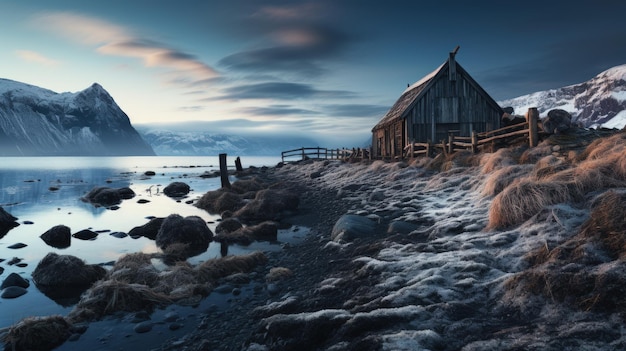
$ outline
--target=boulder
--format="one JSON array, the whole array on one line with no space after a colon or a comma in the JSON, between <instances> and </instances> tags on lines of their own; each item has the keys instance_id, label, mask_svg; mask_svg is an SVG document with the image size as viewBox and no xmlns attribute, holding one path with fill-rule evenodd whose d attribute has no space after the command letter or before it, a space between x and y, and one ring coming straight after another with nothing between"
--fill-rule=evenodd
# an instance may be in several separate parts
<instances>
[{"instance_id":1,"label":"boulder","mask_svg":"<svg viewBox=\"0 0 626 351\"><path fill-rule=\"evenodd\" d=\"M152 240L156 238L158 232L165 218L153 218L147 223L141 226L134 227L129 231L128 235L133 238L146 237Z\"/></svg>"},{"instance_id":2,"label":"boulder","mask_svg":"<svg viewBox=\"0 0 626 351\"><path fill-rule=\"evenodd\" d=\"M215 236L215 241L228 244L232 244L234 243L244 245L248 245L254 241L276 241L277 239L278 228L276 222L266 221L257 225L242 227L236 230L228 232L224 230Z\"/></svg>"},{"instance_id":3,"label":"boulder","mask_svg":"<svg viewBox=\"0 0 626 351\"><path fill-rule=\"evenodd\" d=\"M88 229L85 229L80 231L73 234L72 236L75 238L82 240L93 240L98 237L98 233L95 232Z\"/></svg>"},{"instance_id":4,"label":"boulder","mask_svg":"<svg viewBox=\"0 0 626 351\"><path fill-rule=\"evenodd\" d=\"M183 182L173 182L166 186L163 190L164 194L169 197L182 197L186 195L190 192L190 186L187 184Z\"/></svg>"},{"instance_id":5,"label":"boulder","mask_svg":"<svg viewBox=\"0 0 626 351\"><path fill-rule=\"evenodd\" d=\"M243 226L237 219L233 218L229 218L222 220L217 226L215 230L216 230L216 234L227 233L233 232L243 227Z\"/></svg>"},{"instance_id":6,"label":"boulder","mask_svg":"<svg viewBox=\"0 0 626 351\"><path fill-rule=\"evenodd\" d=\"M40 291L63 306L67 306L75 304L78 300L81 294L95 282L103 278L106 274L106 270L98 265L89 265L79 258L69 255L59 255L55 253L48 253L37 265L32 274L33 280Z\"/></svg>"},{"instance_id":7,"label":"boulder","mask_svg":"<svg viewBox=\"0 0 626 351\"><path fill-rule=\"evenodd\" d=\"M51 228L41 235L40 238L48 245L57 248L66 248L70 246L71 242L71 232L70 228L64 225L58 225Z\"/></svg>"},{"instance_id":8,"label":"boulder","mask_svg":"<svg viewBox=\"0 0 626 351\"><path fill-rule=\"evenodd\" d=\"M543 131L549 134L558 134L567 130L571 127L571 114L564 110L560 109L553 109L548 112L547 117L542 119L542 125Z\"/></svg>"},{"instance_id":9,"label":"boulder","mask_svg":"<svg viewBox=\"0 0 626 351\"><path fill-rule=\"evenodd\" d=\"M207 192L196 202L195 206L204 210L210 213L221 213L227 211L236 211L243 206L243 202L239 195L230 190L222 188L217 190Z\"/></svg>"},{"instance_id":10,"label":"boulder","mask_svg":"<svg viewBox=\"0 0 626 351\"><path fill-rule=\"evenodd\" d=\"M280 220L286 211L293 211L297 210L299 203L299 198L297 194L288 190L270 189L265 189L258 192L253 200L248 203L233 215L245 222L259 222L269 220Z\"/></svg>"},{"instance_id":11,"label":"boulder","mask_svg":"<svg viewBox=\"0 0 626 351\"><path fill-rule=\"evenodd\" d=\"M120 204L122 199L128 199L132 198L136 195L133 190L127 187L119 188L99 187L95 187L87 194L80 199L84 201L91 203L97 206L109 207Z\"/></svg>"},{"instance_id":12,"label":"boulder","mask_svg":"<svg viewBox=\"0 0 626 351\"><path fill-rule=\"evenodd\" d=\"M4 280L0 286L0 290L10 287L14 286L19 287L26 289L30 286L30 283L25 279L16 273L10 273Z\"/></svg>"},{"instance_id":13,"label":"boulder","mask_svg":"<svg viewBox=\"0 0 626 351\"><path fill-rule=\"evenodd\" d=\"M371 220L365 217L357 215L351 215L344 215L338 219L333 228L331 234L331 239L336 242L350 242L360 237L366 237L374 235L376 224Z\"/></svg>"},{"instance_id":14,"label":"boulder","mask_svg":"<svg viewBox=\"0 0 626 351\"><path fill-rule=\"evenodd\" d=\"M185 246L185 253L189 256L194 256L207 250L209 244L213 237L213 234L203 219L197 216L189 216L184 218L176 214L170 214L163 222L156 236L155 240L158 247L163 250L174 244Z\"/></svg>"},{"instance_id":15,"label":"boulder","mask_svg":"<svg viewBox=\"0 0 626 351\"><path fill-rule=\"evenodd\" d=\"M8 231L17 226L19 226L19 223L17 222L17 218L13 216L7 212L1 207L0 208L0 238L4 237Z\"/></svg>"}]
</instances>

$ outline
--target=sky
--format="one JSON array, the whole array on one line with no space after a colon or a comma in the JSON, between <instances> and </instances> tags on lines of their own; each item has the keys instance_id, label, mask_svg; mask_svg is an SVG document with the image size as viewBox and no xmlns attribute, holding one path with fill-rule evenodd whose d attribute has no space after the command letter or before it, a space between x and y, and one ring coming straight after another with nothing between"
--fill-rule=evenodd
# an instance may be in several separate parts
<instances>
[{"instance_id":1,"label":"sky","mask_svg":"<svg viewBox=\"0 0 626 351\"><path fill-rule=\"evenodd\" d=\"M202 1L123 0L92 1L76 0L0 0L0 77L18 81L60 92L78 92L97 82L106 89L134 124L161 126L181 122L198 130L245 135L278 134L310 137L328 147L349 147L368 141L371 130L408 86L439 67L458 44L457 62L497 101L582 82L609 68L626 63L626 0L569 1L537 0L515 1L437 1L303 0L281 1L255 0Z\"/></svg>"}]
</instances>

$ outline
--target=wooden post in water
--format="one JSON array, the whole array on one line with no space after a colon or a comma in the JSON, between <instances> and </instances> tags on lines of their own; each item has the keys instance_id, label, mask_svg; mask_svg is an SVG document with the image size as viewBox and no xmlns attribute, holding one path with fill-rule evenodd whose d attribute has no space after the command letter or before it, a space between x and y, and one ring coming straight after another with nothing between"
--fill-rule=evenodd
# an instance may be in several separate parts
<instances>
[{"instance_id":1,"label":"wooden post in water","mask_svg":"<svg viewBox=\"0 0 626 351\"><path fill-rule=\"evenodd\" d=\"M526 121L529 126L529 147L536 147L538 144L538 121L539 115L538 111L536 107L532 107L527 110L526 116Z\"/></svg>"},{"instance_id":2,"label":"wooden post in water","mask_svg":"<svg viewBox=\"0 0 626 351\"><path fill-rule=\"evenodd\" d=\"M231 185L228 178L227 159L227 154L225 153L221 153L223 154L219 154L220 173L221 179L221 184L222 188L229 188L232 186Z\"/></svg>"},{"instance_id":3,"label":"wooden post in water","mask_svg":"<svg viewBox=\"0 0 626 351\"><path fill-rule=\"evenodd\" d=\"M236 171L239 172L243 171L243 170L240 157L239 156L235 159L235 163Z\"/></svg>"}]
</instances>

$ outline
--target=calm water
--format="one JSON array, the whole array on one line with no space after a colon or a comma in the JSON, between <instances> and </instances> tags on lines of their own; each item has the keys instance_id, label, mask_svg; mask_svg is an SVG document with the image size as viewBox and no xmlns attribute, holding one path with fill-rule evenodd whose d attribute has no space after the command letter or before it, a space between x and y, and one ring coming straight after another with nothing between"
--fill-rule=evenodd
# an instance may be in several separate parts
<instances>
[{"instance_id":1,"label":"calm water","mask_svg":"<svg viewBox=\"0 0 626 351\"><path fill-rule=\"evenodd\" d=\"M37 290L29 277L40 259L49 252L72 255L82 258L88 263L98 264L113 261L125 253L140 252L150 253L159 251L153 241L145 238L134 239L127 237L121 239L111 236L111 232L128 232L134 227L147 223L150 216L163 217L173 213L183 216L197 215L206 220L214 233L218 218L185 202L201 197L207 191L221 187L219 178L199 178L202 173L219 170L218 157L152 157L0 157L0 206L17 218L20 225L10 231L0 239L0 259L6 259L0 265L5 270L0 276L0 282L11 273L15 272L31 281L28 293L16 299L0 299L0 328L10 325L27 316L35 315L66 314L71 308L58 305ZM84 202L79 199L96 186L129 187L137 194L133 199L123 200L116 211L97 207ZM72 234L86 228L100 233L96 240L86 241L72 238L71 246L65 249L56 249L45 244L39 236L52 227L61 224L70 227ZM186 199L178 202L162 194L162 189L173 181L181 181L189 184L192 190ZM242 157L242 166L274 166L280 161L280 157ZM189 260L194 263L220 256L219 245L211 244L206 252ZM236 254L258 249L258 245L254 247L231 247L228 254ZM7 264L12 258L18 258L24 267ZM24 243L26 247L19 249L8 249L9 245ZM146 171L154 171L157 175L149 177L144 175ZM271 244L261 244L262 249L272 250ZM228 163L234 167L234 158L229 158ZM145 204L138 203L139 199L150 200ZM56 192L49 189L56 186Z\"/></svg>"}]
</instances>

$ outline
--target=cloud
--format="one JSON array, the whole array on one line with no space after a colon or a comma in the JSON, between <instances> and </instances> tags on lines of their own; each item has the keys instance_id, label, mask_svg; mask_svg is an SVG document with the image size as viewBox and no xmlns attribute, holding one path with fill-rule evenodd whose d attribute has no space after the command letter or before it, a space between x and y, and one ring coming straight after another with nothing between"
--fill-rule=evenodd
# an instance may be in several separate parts
<instances>
[{"instance_id":1,"label":"cloud","mask_svg":"<svg viewBox=\"0 0 626 351\"><path fill-rule=\"evenodd\" d=\"M226 69L237 71L272 73L287 73L296 75L300 77L316 77L326 73L325 62L342 54L348 46L352 43L353 39L341 30L326 23L331 10L327 6L316 3L307 3L285 6L265 6L253 13L243 25L247 28L251 40L257 42L254 48L240 51L227 56L217 63Z\"/></svg>"},{"instance_id":2,"label":"cloud","mask_svg":"<svg viewBox=\"0 0 626 351\"><path fill-rule=\"evenodd\" d=\"M214 99L224 100L225 99L237 100L242 99L263 99L286 100L290 100L308 98L354 98L355 94L349 91L329 90L320 90L316 89L311 85L307 84L284 82L264 82L266 83L250 84L230 87L223 90L225 95Z\"/></svg>"},{"instance_id":3,"label":"cloud","mask_svg":"<svg viewBox=\"0 0 626 351\"><path fill-rule=\"evenodd\" d=\"M342 117L378 117L382 118L387 112L391 106L382 105L360 104L336 104L332 105L328 105L324 106L324 110L331 116Z\"/></svg>"},{"instance_id":4,"label":"cloud","mask_svg":"<svg viewBox=\"0 0 626 351\"><path fill-rule=\"evenodd\" d=\"M17 56L26 61L35 63L50 67L57 66L61 63L59 61L49 58L37 52L28 50L18 50L15 52Z\"/></svg>"},{"instance_id":5,"label":"cloud","mask_svg":"<svg viewBox=\"0 0 626 351\"><path fill-rule=\"evenodd\" d=\"M539 50L536 57L515 65L495 68L476 75L475 79L497 100L507 99L539 91L557 88L586 81L603 71L617 65L624 64L624 57L626 57L626 34L621 33L599 37L580 37L551 44L543 50Z\"/></svg>"},{"instance_id":6,"label":"cloud","mask_svg":"<svg viewBox=\"0 0 626 351\"><path fill-rule=\"evenodd\" d=\"M218 72L192 55L172 48L167 45L137 36L129 29L100 19L69 12L54 12L35 16L33 22L44 29L53 31L62 36L84 45L91 45L97 47L96 51L101 54L141 59L145 67L151 68L158 67L168 69L175 75L181 78L176 81L187 83L197 81L204 81L218 77Z\"/></svg>"},{"instance_id":7,"label":"cloud","mask_svg":"<svg viewBox=\"0 0 626 351\"><path fill-rule=\"evenodd\" d=\"M320 112L312 110L293 107L289 105L270 105L263 107L251 107L241 108L240 112L250 115L259 116L292 116L294 115L299 116L303 116L320 115Z\"/></svg>"}]
</instances>

